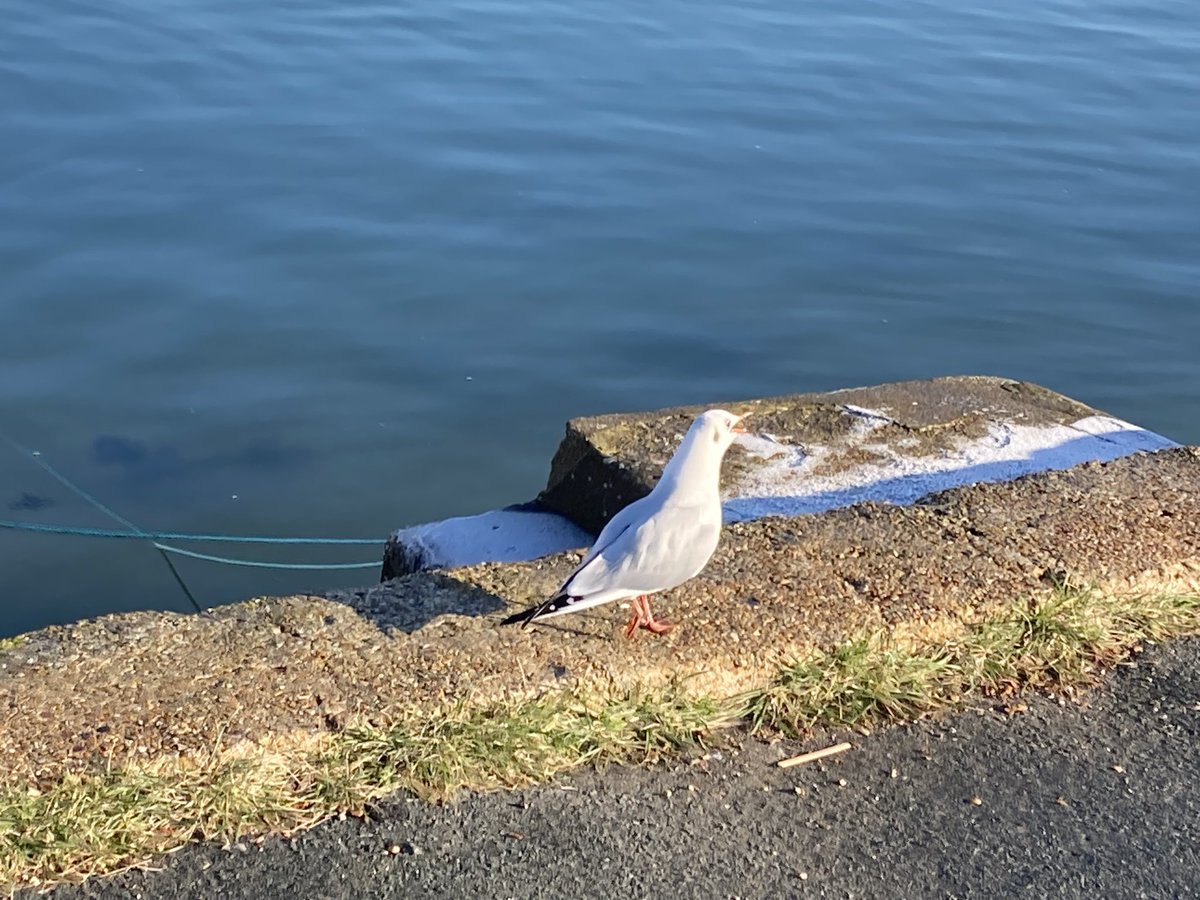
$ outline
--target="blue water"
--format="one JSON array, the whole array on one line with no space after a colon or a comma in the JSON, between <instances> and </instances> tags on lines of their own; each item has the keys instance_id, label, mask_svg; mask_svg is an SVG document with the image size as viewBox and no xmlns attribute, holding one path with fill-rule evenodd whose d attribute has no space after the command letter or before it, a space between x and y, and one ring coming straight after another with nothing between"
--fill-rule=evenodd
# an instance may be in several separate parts
<instances>
[{"instance_id":1,"label":"blue water","mask_svg":"<svg viewBox=\"0 0 1200 900\"><path fill-rule=\"evenodd\" d=\"M1193 0L997 2L683 3L410 0L404 4L205 0L142 3L9 0L0 30L0 426L140 526L184 530L382 536L395 527L527 499L541 487L564 420L573 415L976 371L1037 381L1182 441L1200 442L1200 113L1200 7ZM165 566L148 547L0 532L1 634L108 610L187 607ZM0 517L110 524L18 455L0 445ZM371 581L376 574L269 574L184 561L179 568L204 603ZM377 559L378 549L274 553L288 561Z\"/></svg>"}]
</instances>

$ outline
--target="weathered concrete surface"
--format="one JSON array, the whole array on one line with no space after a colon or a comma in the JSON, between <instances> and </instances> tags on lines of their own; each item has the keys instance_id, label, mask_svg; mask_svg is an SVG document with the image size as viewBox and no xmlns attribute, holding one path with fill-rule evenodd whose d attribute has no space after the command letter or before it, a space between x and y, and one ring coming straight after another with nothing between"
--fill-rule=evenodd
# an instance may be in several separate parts
<instances>
[{"instance_id":1,"label":"weathered concrete surface","mask_svg":"<svg viewBox=\"0 0 1200 900\"><path fill-rule=\"evenodd\" d=\"M927 492L958 484L1004 480L1034 471L1067 467L1091 459L1109 459L1141 449L1161 449L1171 444L1167 439L1119 422L1090 407L1038 385L988 376L959 376L727 403L731 411L753 413L747 425L756 435L771 435L770 440L741 439L731 448L723 472L723 494L732 519L820 511L869 499L909 502ZM537 499L595 534L621 508L649 492L695 416L706 406L689 406L653 412L597 416L571 420L552 462L548 485ZM800 482L824 478L829 488L815 497L806 489L807 503L730 503L768 499L760 496L769 483L777 501L789 498L788 488L762 470L773 465L795 470ZM1063 447L1074 439L1093 439L1097 418L1110 435L1095 442ZM1025 440L1027 453L1003 453L1014 438ZM916 478L963 469L958 479ZM1001 461L1026 465L995 466ZM1114 432L1127 440L1114 441Z\"/></svg>"},{"instance_id":2,"label":"weathered concrete surface","mask_svg":"<svg viewBox=\"0 0 1200 900\"><path fill-rule=\"evenodd\" d=\"M443 574L422 573L328 599L307 597L261 600L192 616L152 613L113 616L35 633L22 646L0 653L0 777L10 782L51 781L69 770L213 750L214 743L292 738L459 700L477 702L571 686L593 691L659 685L688 675L687 689L726 695L761 682L779 657L836 641L865 626L929 627L1044 588L1046 571L1064 571L1080 578L1149 589L1200 590L1200 449L1179 448L1033 475L1016 481L958 488L908 507L872 504L792 519L772 518L729 525L710 567L695 581L659 596L655 609L682 623L668 638L620 639L622 611L608 606L525 630L496 627L502 611L526 605L552 589L578 558L572 553L525 564L488 564Z\"/></svg>"}]
</instances>

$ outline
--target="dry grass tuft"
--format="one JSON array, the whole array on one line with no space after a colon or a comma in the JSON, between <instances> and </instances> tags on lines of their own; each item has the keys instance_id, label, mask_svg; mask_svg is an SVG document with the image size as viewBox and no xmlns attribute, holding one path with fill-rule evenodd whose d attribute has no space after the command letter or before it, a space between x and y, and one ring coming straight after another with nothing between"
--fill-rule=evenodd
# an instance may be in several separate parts
<instances>
[{"instance_id":1,"label":"dry grass tuft","mask_svg":"<svg viewBox=\"0 0 1200 900\"><path fill-rule=\"evenodd\" d=\"M971 697L1012 695L1030 689L1071 692L1089 686L1140 642L1200 631L1200 595L1165 594L1118 597L1071 585L1060 585L1050 596L1015 603L934 642L876 631L785 666L772 684L749 697L747 716L754 727L775 727L794 734L818 724L853 725L868 721L909 720L931 710L956 705Z\"/></svg>"},{"instance_id":2,"label":"dry grass tuft","mask_svg":"<svg viewBox=\"0 0 1200 900\"><path fill-rule=\"evenodd\" d=\"M27 639L27 635L17 635L12 637L0 638L0 653L22 645Z\"/></svg>"}]
</instances>

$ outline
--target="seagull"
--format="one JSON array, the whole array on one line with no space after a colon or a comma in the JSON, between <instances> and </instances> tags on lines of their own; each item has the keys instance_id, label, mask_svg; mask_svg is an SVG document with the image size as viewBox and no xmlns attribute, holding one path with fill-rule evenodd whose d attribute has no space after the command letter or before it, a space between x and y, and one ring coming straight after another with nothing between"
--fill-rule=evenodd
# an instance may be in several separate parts
<instances>
[{"instance_id":1,"label":"seagull","mask_svg":"<svg viewBox=\"0 0 1200 900\"><path fill-rule=\"evenodd\" d=\"M624 634L630 639L640 626L656 635L667 634L675 625L652 616L648 595L675 587L695 577L708 563L718 544L722 522L719 482L722 459L737 435L747 433L742 424L749 413L740 416L717 408L697 416L658 482L648 495L626 506L606 524L593 546L556 592L545 601L504 619L501 624L529 623L633 597L633 612Z\"/></svg>"}]
</instances>

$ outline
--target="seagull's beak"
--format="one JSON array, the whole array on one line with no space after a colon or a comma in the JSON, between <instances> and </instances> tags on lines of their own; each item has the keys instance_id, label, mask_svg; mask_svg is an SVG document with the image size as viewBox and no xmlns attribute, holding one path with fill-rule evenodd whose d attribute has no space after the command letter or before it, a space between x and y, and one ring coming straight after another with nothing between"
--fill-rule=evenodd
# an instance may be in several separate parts
<instances>
[{"instance_id":1,"label":"seagull's beak","mask_svg":"<svg viewBox=\"0 0 1200 900\"><path fill-rule=\"evenodd\" d=\"M744 434L748 433L746 428L744 422L752 413L746 413L739 417L733 425L731 429L734 434Z\"/></svg>"}]
</instances>

